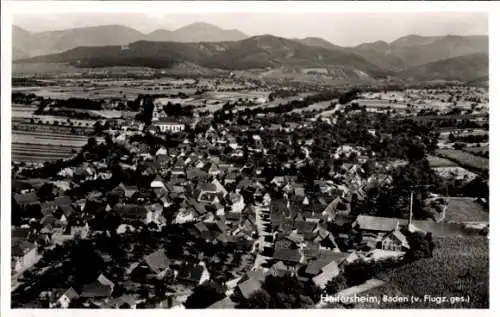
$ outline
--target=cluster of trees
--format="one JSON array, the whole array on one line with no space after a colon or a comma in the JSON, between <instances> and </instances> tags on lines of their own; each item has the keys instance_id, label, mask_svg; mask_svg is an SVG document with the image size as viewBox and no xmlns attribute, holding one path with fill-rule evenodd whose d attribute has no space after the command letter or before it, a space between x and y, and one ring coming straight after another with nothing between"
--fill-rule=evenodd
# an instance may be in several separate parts
<instances>
[{"instance_id":1,"label":"cluster of trees","mask_svg":"<svg viewBox=\"0 0 500 317\"><path fill-rule=\"evenodd\" d=\"M408 164L394 169L391 173L393 180L392 184L372 187L366 191L367 196L365 200L356 202L356 206L352 208L354 213L365 212L369 214L382 217L407 218L409 213L410 195L410 191L414 190L413 205L413 217L416 219L426 219L430 216L427 208L425 202L431 192L436 193L445 194L447 189L443 179L436 174L430 167L426 159L409 162Z\"/></svg>"},{"instance_id":2,"label":"cluster of trees","mask_svg":"<svg viewBox=\"0 0 500 317\"><path fill-rule=\"evenodd\" d=\"M368 280L375 277L380 273L393 268L425 258L432 257L433 252L435 245L431 234L429 233L403 231L406 237L410 246L410 250L405 255L403 259L389 258L384 260L372 261L368 261L358 260L345 266L342 274L338 276L326 285L325 292L329 294L334 294L343 289L362 284Z\"/></svg>"},{"instance_id":3,"label":"cluster of trees","mask_svg":"<svg viewBox=\"0 0 500 317\"><path fill-rule=\"evenodd\" d=\"M35 112L35 114L40 114L44 113L46 105L50 104L50 108L65 108L76 109L97 110L101 110L104 102L103 100L95 99L80 98L76 98L72 97L67 99L44 99L44 102L40 104L38 108Z\"/></svg>"},{"instance_id":4,"label":"cluster of trees","mask_svg":"<svg viewBox=\"0 0 500 317\"><path fill-rule=\"evenodd\" d=\"M238 308L249 308L256 309L271 308L275 309L294 308L307 308L319 301L321 297L321 291L316 285L311 282L304 282L299 280L295 277L290 275L278 276L268 275L265 280L261 289L255 292L248 299L244 299L237 297L235 301L239 302Z\"/></svg>"},{"instance_id":5,"label":"cluster of trees","mask_svg":"<svg viewBox=\"0 0 500 317\"><path fill-rule=\"evenodd\" d=\"M404 232L407 239L410 249L405 255L405 260L408 262L412 262L423 258L427 258L432 257L433 251L435 247L433 240L432 234L430 232L426 233L420 232Z\"/></svg>"},{"instance_id":6,"label":"cluster of trees","mask_svg":"<svg viewBox=\"0 0 500 317\"><path fill-rule=\"evenodd\" d=\"M111 57L99 55L89 56L87 58L76 61L71 61L70 64L75 67L90 67L94 68L107 67L112 67L116 66L125 67L127 66L132 67L145 67L162 69L163 68L170 68L175 65L175 61L168 57L143 57L133 56L119 55Z\"/></svg>"},{"instance_id":7,"label":"cluster of trees","mask_svg":"<svg viewBox=\"0 0 500 317\"><path fill-rule=\"evenodd\" d=\"M51 115L69 118L84 120L86 119L89 120L101 119L101 117L95 114L93 114L89 112L76 112L69 109L63 109L51 108L43 110L42 111L39 107L35 112L36 115L44 114L45 115ZM71 123L70 119L68 122Z\"/></svg>"},{"instance_id":8,"label":"cluster of trees","mask_svg":"<svg viewBox=\"0 0 500 317\"><path fill-rule=\"evenodd\" d=\"M40 86L38 87L45 86L51 86L52 84L53 83L47 81L34 79L34 78L14 77L12 79L12 87L25 87Z\"/></svg>"},{"instance_id":9,"label":"cluster of trees","mask_svg":"<svg viewBox=\"0 0 500 317\"><path fill-rule=\"evenodd\" d=\"M185 105L185 106L178 103L174 104L168 101L167 105L163 106L163 110L165 114L166 115L170 117L193 117L194 111L194 106L190 105Z\"/></svg>"},{"instance_id":10,"label":"cluster of trees","mask_svg":"<svg viewBox=\"0 0 500 317\"><path fill-rule=\"evenodd\" d=\"M342 105L346 104L357 98L360 92L360 90L358 89L353 89L339 95L339 103Z\"/></svg>"},{"instance_id":11,"label":"cluster of trees","mask_svg":"<svg viewBox=\"0 0 500 317\"><path fill-rule=\"evenodd\" d=\"M295 92L290 90L279 89L270 93L268 97L268 100L272 102L274 100L278 98L285 98L295 96L296 94Z\"/></svg>"},{"instance_id":12,"label":"cluster of trees","mask_svg":"<svg viewBox=\"0 0 500 317\"><path fill-rule=\"evenodd\" d=\"M284 105L280 105L273 107L257 107L250 109L247 108L242 112L246 115L255 115L261 113L267 114L268 113L280 114L289 112L295 109L305 108L312 104L333 99L339 97L340 94L336 91L328 91L324 92L320 92L316 94L297 100L293 100Z\"/></svg>"},{"instance_id":13,"label":"cluster of trees","mask_svg":"<svg viewBox=\"0 0 500 317\"><path fill-rule=\"evenodd\" d=\"M27 94L19 92L12 92L11 98L12 102L12 103L23 104L32 104L33 102L43 100L43 98L41 97L37 97L35 94L31 93Z\"/></svg>"}]
</instances>

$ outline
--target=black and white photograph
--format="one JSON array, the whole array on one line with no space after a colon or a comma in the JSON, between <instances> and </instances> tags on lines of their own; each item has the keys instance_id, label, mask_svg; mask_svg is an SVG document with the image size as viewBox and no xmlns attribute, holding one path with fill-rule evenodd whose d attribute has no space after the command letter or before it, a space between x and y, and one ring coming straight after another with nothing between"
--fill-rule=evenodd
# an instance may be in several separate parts
<instances>
[{"instance_id":1,"label":"black and white photograph","mask_svg":"<svg viewBox=\"0 0 500 317\"><path fill-rule=\"evenodd\" d=\"M9 296L10 309L391 309L490 309L490 192L489 185L490 37L489 10L420 10L374 10L321 10L321 3L313 2L318 10L300 12L291 0L273 5L269 13L233 3L192 3L197 12L169 10L168 2L151 2L138 12L125 2L105 2L105 10L85 10L81 4L58 1L59 10L14 10L6 27L12 42L2 46L2 74L5 69L4 50L9 50L10 90L2 84L2 131L2 175L2 236L2 263L2 283L11 285L2 288L2 307Z\"/></svg>"}]
</instances>

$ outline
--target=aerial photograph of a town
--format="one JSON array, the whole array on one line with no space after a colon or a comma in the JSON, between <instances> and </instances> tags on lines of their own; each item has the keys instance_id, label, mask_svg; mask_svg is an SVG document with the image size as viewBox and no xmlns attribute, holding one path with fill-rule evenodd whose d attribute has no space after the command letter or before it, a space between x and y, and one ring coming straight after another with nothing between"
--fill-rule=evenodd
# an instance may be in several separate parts
<instances>
[{"instance_id":1,"label":"aerial photograph of a town","mask_svg":"<svg viewBox=\"0 0 500 317\"><path fill-rule=\"evenodd\" d=\"M489 44L487 12L354 13L208 13L203 15L156 12L153 16L141 13L17 14L12 25L10 273L10 308L165 309L210 309L489 308Z\"/></svg>"}]
</instances>

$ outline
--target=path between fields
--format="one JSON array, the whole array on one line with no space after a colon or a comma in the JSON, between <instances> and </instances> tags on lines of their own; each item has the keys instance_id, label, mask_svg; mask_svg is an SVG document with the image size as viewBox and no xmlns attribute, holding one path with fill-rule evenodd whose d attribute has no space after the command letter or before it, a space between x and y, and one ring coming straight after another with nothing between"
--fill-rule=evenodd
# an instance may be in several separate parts
<instances>
[{"instance_id":1,"label":"path between fields","mask_svg":"<svg viewBox=\"0 0 500 317\"><path fill-rule=\"evenodd\" d=\"M380 287L386 284L386 282L381 280L375 279L370 279L365 282L365 283L345 289L333 295L333 297L351 297L355 295L359 295L372 289ZM318 305L317 303L314 308L326 308L329 304L333 303L319 301Z\"/></svg>"}]
</instances>

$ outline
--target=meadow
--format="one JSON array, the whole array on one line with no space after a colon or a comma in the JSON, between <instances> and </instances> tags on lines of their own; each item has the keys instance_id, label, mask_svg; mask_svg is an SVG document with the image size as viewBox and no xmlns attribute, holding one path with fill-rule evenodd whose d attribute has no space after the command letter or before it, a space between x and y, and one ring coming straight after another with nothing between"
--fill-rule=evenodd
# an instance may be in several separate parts
<instances>
[{"instance_id":1,"label":"meadow","mask_svg":"<svg viewBox=\"0 0 500 317\"><path fill-rule=\"evenodd\" d=\"M472 147L464 148L463 151L479 156L487 158L488 156L489 158L489 146L482 146L480 147Z\"/></svg>"},{"instance_id":2,"label":"meadow","mask_svg":"<svg viewBox=\"0 0 500 317\"><path fill-rule=\"evenodd\" d=\"M488 221L489 217L489 213L485 209L480 203L471 198L463 197L447 197L448 207L446 211L445 222L475 222Z\"/></svg>"},{"instance_id":3,"label":"meadow","mask_svg":"<svg viewBox=\"0 0 500 317\"><path fill-rule=\"evenodd\" d=\"M465 151L452 149L441 149L436 151L438 156L443 157L447 159L455 162L461 166L465 168L469 168L475 170L483 172L489 170L489 159L471 154Z\"/></svg>"},{"instance_id":4,"label":"meadow","mask_svg":"<svg viewBox=\"0 0 500 317\"><path fill-rule=\"evenodd\" d=\"M458 164L454 162L444 158L436 156L428 156L427 159L431 168L446 167L454 167L458 166Z\"/></svg>"}]
</instances>

